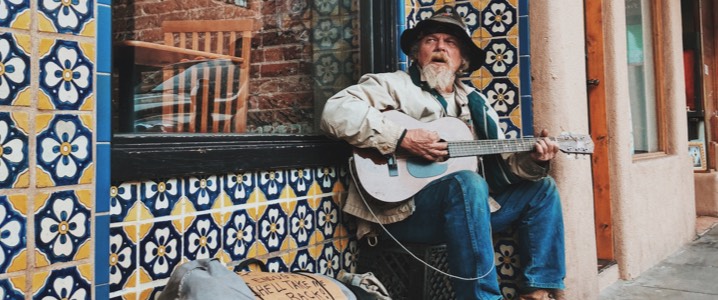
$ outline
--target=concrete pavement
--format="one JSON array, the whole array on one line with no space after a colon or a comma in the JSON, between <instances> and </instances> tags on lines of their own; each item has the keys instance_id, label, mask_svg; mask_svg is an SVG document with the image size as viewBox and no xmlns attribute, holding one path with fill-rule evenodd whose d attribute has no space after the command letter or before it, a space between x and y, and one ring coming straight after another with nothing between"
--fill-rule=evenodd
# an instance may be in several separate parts
<instances>
[{"instance_id":1,"label":"concrete pavement","mask_svg":"<svg viewBox=\"0 0 718 300\"><path fill-rule=\"evenodd\" d=\"M718 300L718 228L715 224L697 239L685 246L680 250L652 268L643 273L636 279L629 281L619 281L601 291L600 300L607 300L671 299L682 300Z\"/></svg>"}]
</instances>

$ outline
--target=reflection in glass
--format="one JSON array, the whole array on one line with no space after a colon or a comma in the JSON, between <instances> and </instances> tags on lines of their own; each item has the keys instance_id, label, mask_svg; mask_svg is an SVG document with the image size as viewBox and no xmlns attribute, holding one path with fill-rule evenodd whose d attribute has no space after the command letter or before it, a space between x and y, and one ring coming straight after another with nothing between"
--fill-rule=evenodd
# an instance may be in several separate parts
<instances>
[{"instance_id":1,"label":"reflection in glass","mask_svg":"<svg viewBox=\"0 0 718 300\"><path fill-rule=\"evenodd\" d=\"M660 150L658 144L658 136L657 111L655 91L655 73L653 61L654 57L653 52L651 9L651 3L647 0L626 0L626 29L629 94L631 106L631 111L634 153L641 153L654 152Z\"/></svg>"},{"instance_id":2,"label":"reflection in glass","mask_svg":"<svg viewBox=\"0 0 718 300\"><path fill-rule=\"evenodd\" d=\"M229 0L217 2L165 1L159 3L113 0L114 65L113 128L115 133L197 133L316 134L315 121L324 101L330 96L359 79L358 15L356 0L291 2L257 1L251 3ZM249 29L237 30L237 23L250 22ZM214 34L219 31L227 33L220 37Z\"/></svg>"}]
</instances>

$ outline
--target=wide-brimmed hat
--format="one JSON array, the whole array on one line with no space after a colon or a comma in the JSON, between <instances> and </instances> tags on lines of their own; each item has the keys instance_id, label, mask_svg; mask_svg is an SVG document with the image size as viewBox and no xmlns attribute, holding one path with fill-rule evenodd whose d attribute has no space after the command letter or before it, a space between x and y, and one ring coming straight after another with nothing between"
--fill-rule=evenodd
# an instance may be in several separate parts
<instances>
[{"instance_id":1,"label":"wide-brimmed hat","mask_svg":"<svg viewBox=\"0 0 718 300\"><path fill-rule=\"evenodd\" d=\"M406 30L402 33L400 41L402 50L405 54L410 55L411 47L419 38L431 33L444 33L449 34L459 39L462 45L462 53L469 61L469 66L466 72L471 73L481 67L485 57L484 51L475 44L471 38L471 35L463 19L452 6L446 5L435 12L433 16L417 23L415 27Z\"/></svg>"}]
</instances>

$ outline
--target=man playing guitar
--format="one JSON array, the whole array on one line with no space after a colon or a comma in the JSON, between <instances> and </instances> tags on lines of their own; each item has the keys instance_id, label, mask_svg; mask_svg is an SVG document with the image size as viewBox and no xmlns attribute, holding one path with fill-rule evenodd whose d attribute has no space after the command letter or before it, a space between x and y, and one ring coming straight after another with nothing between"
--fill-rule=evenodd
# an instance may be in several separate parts
<instances>
[{"instance_id":1,"label":"man playing guitar","mask_svg":"<svg viewBox=\"0 0 718 300\"><path fill-rule=\"evenodd\" d=\"M499 232L514 226L518 231L518 248L522 263L520 299L563 299L565 269L563 220L560 200L555 182L548 176L549 162L559 150L557 143L546 138L538 138L530 151L484 155L480 165L443 175L433 180L408 199L389 202L359 193L361 186L351 185L342 210L359 218L358 238L381 235L371 223L385 224L389 232L403 242L427 243L432 244L447 243L449 272L464 279L452 278L453 287L458 299L502 299L494 263L492 230ZM485 57L483 50L475 45L461 16L450 6L444 6L431 17L404 31L401 37L401 48L412 61L409 71L364 75L357 84L338 93L328 100L322 115L321 128L329 136L344 140L358 148L373 149L386 156L407 152L429 163L441 161L451 156L447 142L440 133L422 128L408 128L386 116L385 111L395 110L421 122L430 122L445 117L456 117L472 129L475 138L481 140L503 140L505 135L498 123L498 116L484 95L459 80L457 75L473 72L481 67ZM385 163L388 176L406 176L403 170L392 169L392 158ZM422 177L420 168L410 175ZM545 137L549 134L544 129L540 137Z\"/></svg>"}]
</instances>

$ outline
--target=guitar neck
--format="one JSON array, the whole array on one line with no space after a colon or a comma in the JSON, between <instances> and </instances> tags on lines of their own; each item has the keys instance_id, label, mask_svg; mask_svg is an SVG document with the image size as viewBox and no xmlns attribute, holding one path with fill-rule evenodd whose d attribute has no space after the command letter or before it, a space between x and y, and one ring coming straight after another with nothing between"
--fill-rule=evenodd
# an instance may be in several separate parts
<instances>
[{"instance_id":1,"label":"guitar neck","mask_svg":"<svg viewBox=\"0 0 718 300\"><path fill-rule=\"evenodd\" d=\"M538 138L522 138L518 139L492 140L478 140L456 141L449 141L448 144L449 157L454 158L458 157L477 156L493 154L531 151L538 140ZM548 138L553 140L555 138Z\"/></svg>"}]
</instances>

